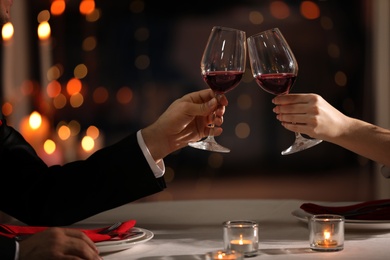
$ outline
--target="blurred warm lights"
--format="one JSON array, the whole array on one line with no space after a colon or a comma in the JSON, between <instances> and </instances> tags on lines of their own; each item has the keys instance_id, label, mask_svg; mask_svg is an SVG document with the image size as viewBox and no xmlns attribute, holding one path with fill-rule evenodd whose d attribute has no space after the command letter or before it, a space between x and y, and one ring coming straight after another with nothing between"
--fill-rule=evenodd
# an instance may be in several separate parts
<instances>
[{"instance_id":1,"label":"blurred warm lights","mask_svg":"<svg viewBox=\"0 0 390 260\"><path fill-rule=\"evenodd\" d=\"M47 77L49 80L46 91L48 96L53 99L53 107L57 109L61 109L65 107L68 101L73 108L81 107L84 102L84 95L82 79L88 75L88 67L84 64L80 64L75 67L73 73L74 77L62 86L58 79L64 74L64 69L62 65L58 64L50 68L47 72ZM49 21L51 15L58 16L64 13L66 8L66 0L51 0L50 13L47 9L40 12L37 17L39 23L38 30L38 35L41 40L49 38L51 31ZM317 4L312 1L302 1L300 5L300 14L307 19L315 19L320 18L319 22L324 30L329 30L333 29L333 22L330 17L320 16L320 10ZM94 0L80 0L79 10L81 14L85 15L86 21L91 22L98 21L102 15L100 10L96 8ZM269 9L272 16L277 19L287 19L291 14L291 10L288 1L275 0L270 2ZM99 136L99 130L96 126L91 126L86 130L86 135L81 141L82 148L86 151L91 151L96 148L97 144L96 140ZM76 121L72 121L68 124L64 124L59 127L57 133L61 140L65 140L80 133L81 125ZM124 86L119 89L115 94L116 100L119 104L127 104L131 103L134 97L133 91L130 87ZM97 104L101 104L106 103L112 93L108 91L107 87L102 86L93 89L92 96L93 101ZM242 94L237 97L237 105L239 109L244 110L251 109L253 102L251 94ZM249 124L243 122L236 124L235 131L236 138L247 138L250 134L251 129ZM82 51L94 51L98 45L96 36L87 36L82 42ZM249 12L247 19L254 25L261 25L265 19L262 12L256 10ZM134 35L135 39L140 42L148 40L150 36L149 28L140 26L135 30ZM213 168L218 168L222 166L224 157L217 153L210 153L208 160L209 165ZM148 55L139 55L135 61L135 66L141 70L147 69L150 65L150 59ZM134 13L140 13L144 11L145 5L143 1L139 0L132 0L129 5L130 11ZM2 29L2 34L4 41L12 39L14 33L14 29L11 23L6 23ZM22 94L27 95L32 95L35 89L39 89L34 81L28 81L23 84ZM337 71L334 76L335 83L339 86L346 86L347 82L347 75L341 71ZM340 47L335 44L329 44L327 49L329 57L336 58L340 57ZM56 149L56 143L51 140L47 140L44 144L44 149L48 154ZM8 115L12 114L13 106L10 102L4 102L1 108L4 115ZM166 168L165 178L168 182L174 179L175 172L170 168ZM254 80L249 69L243 78L243 82L249 83ZM39 119L32 124L30 128L37 127ZM34 116L39 117L33 113L29 118L31 121ZM67 99L66 93L71 98ZM63 87L67 92L63 92Z\"/></svg>"},{"instance_id":2,"label":"blurred warm lights","mask_svg":"<svg viewBox=\"0 0 390 260\"><path fill-rule=\"evenodd\" d=\"M21 93L26 96L31 95L33 94L34 90L39 88L38 83L34 81L30 80L24 80L21 86Z\"/></svg>"},{"instance_id":3,"label":"blurred warm lights","mask_svg":"<svg viewBox=\"0 0 390 260\"><path fill-rule=\"evenodd\" d=\"M2 37L4 41L8 41L13 38L14 32L14 28L11 22L7 22L9 23L4 24L2 28Z\"/></svg>"},{"instance_id":4,"label":"blurred warm lights","mask_svg":"<svg viewBox=\"0 0 390 260\"><path fill-rule=\"evenodd\" d=\"M89 22L96 22L98 19L99 21L100 15L101 17L100 10L95 8L92 12L86 15L86 20Z\"/></svg>"},{"instance_id":5,"label":"blurred warm lights","mask_svg":"<svg viewBox=\"0 0 390 260\"><path fill-rule=\"evenodd\" d=\"M53 80L55 79L59 79L62 74L63 74L64 70L64 68L62 64L58 64L57 62L57 64L53 66L49 69L51 69L51 76Z\"/></svg>"},{"instance_id":6,"label":"blurred warm lights","mask_svg":"<svg viewBox=\"0 0 390 260\"><path fill-rule=\"evenodd\" d=\"M270 3L270 7L269 5L271 15L278 19L287 19L290 14L290 9L288 5L285 2L281 1L274 1Z\"/></svg>"},{"instance_id":7,"label":"blurred warm lights","mask_svg":"<svg viewBox=\"0 0 390 260\"><path fill-rule=\"evenodd\" d=\"M93 150L95 146L95 142L93 138L89 136L85 136L82 138L81 145L84 151L91 151Z\"/></svg>"},{"instance_id":8,"label":"blurred warm lights","mask_svg":"<svg viewBox=\"0 0 390 260\"><path fill-rule=\"evenodd\" d=\"M38 27L38 36L40 40L45 40L50 38L51 31L49 23L46 21L42 22L41 22Z\"/></svg>"},{"instance_id":9,"label":"blurred warm lights","mask_svg":"<svg viewBox=\"0 0 390 260\"><path fill-rule=\"evenodd\" d=\"M58 79L60 75L60 72L57 66L53 66L49 68L47 72L47 79L50 81Z\"/></svg>"},{"instance_id":10,"label":"blurred warm lights","mask_svg":"<svg viewBox=\"0 0 390 260\"><path fill-rule=\"evenodd\" d=\"M135 65L138 69L143 70L148 68L150 64L150 61L149 56L145 55L140 55L136 58L135 63Z\"/></svg>"},{"instance_id":11,"label":"blurred warm lights","mask_svg":"<svg viewBox=\"0 0 390 260\"><path fill-rule=\"evenodd\" d=\"M84 102L84 98L82 94L80 93L74 93L76 94L71 95L69 102L72 107L75 108L82 106L83 102Z\"/></svg>"},{"instance_id":12,"label":"blurred warm lights","mask_svg":"<svg viewBox=\"0 0 390 260\"><path fill-rule=\"evenodd\" d=\"M133 97L133 93L132 90L128 87L121 87L117 92L117 93L116 97L118 102L122 104L126 104L130 103Z\"/></svg>"},{"instance_id":13,"label":"blurred warm lights","mask_svg":"<svg viewBox=\"0 0 390 260\"><path fill-rule=\"evenodd\" d=\"M302 1L300 5L300 11L302 16L310 20L319 18L320 14L320 10L318 5L315 2L311 1Z\"/></svg>"},{"instance_id":14,"label":"blurred warm lights","mask_svg":"<svg viewBox=\"0 0 390 260\"><path fill-rule=\"evenodd\" d=\"M86 134L91 137L91 138L96 139L98 138L100 133L99 129L95 126L89 126L86 131Z\"/></svg>"},{"instance_id":15,"label":"blurred warm lights","mask_svg":"<svg viewBox=\"0 0 390 260\"><path fill-rule=\"evenodd\" d=\"M23 136L35 149L39 149L43 145L43 141L46 139L50 132L50 127L48 119L44 116L42 116L38 111L33 111L29 116L22 119L20 123L20 132Z\"/></svg>"},{"instance_id":16,"label":"blurred warm lights","mask_svg":"<svg viewBox=\"0 0 390 260\"><path fill-rule=\"evenodd\" d=\"M65 9L66 9L66 5L65 0L53 0L50 7L50 11L52 15L58 16L64 13Z\"/></svg>"},{"instance_id":17,"label":"blurred warm lights","mask_svg":"<svg viewBox=\"0 0 390 260\"><path fill-rule=\"evenodd\" d=\"M2 106L2 112L4 116L8 116L12 114L13 110L13 108L12 104L8 102L4 102Z\"/></svg>"},{"instance_id":18,"label":"blurred warm lights","mask_svg":"<svg viewBox=\"0 0 390 260\"><path fill-rule=\"evenodd\" d=\"M249 14L249 20L252 24L259 25L263 23L264 22L264 18L262 14L260 12L256 11L251 11Z\"/></svg>"},{"instance_id":19,"label":"blurred warm lights","mask_svg":"<svg viewBox=\"0 0 390 260\"><path fill-rule=\"evenodd\" d=\"M44 143L43 147L45 152L48 154L52 154L54 153L56 149L56 145L54 141L50 139L47 139Z\"/></svg>"},{"instance_id":20,"label":"blurred warm lights","mask_svg":"<svg viewBox=\"0 0 390 260\"><path fill-rule=\"evenodd\" d=\"M320 21L320 23L324 30L329 30L333 29L333 22L331 18L326 16L321 16Z\"/></svg>"},{"instance_id":21,"label":"blurred warm lights","mask_svg":"<svg viewBox=\"0 0 390 260\"><path fill-rule=\"evenodd\" d=\"M95 37L94 36L90 36L86 38L85 38L83 42L82 43L82 49L85 51L91 51L95 49L97 45L97 41Z\"/></svg>"},{"instance_id":22,"label":"blurred warm lights","mask_svg":"<svg viewBox=\"0 0 390 260\"><path fill-rule=\"evenodd\" d=\"M39 23L46 22L50 20L50 12L48 10L44 10L40 12L39 13L37 17L38 24Z\"/></svg>"},{"instance_id":23,"label":"blurred warm lights","mask_svg":"<svg viewBox=\"0 0 390 260\"><path fill-rule=\"evenodd\" d=\"M88 69L86 65L84 64L80 64L76 66L74 70L74 75L76 78L81 79L87 76L88 72Z\"/></svg>"},{"instance_id":24,"label":"blurred warm lights","mask_svg":"<svg viewBox=\"0 0 390 260\"><path fill-rule=\"evenodd\" d=\"M35 112L32 112L29 118L29 123L32 129L37 129L41 126L42 122L42 118L40 114L38 112L34 111Z\"/></svg>"},{"instance_id":25,"label":"blurred warm lights","mask_svg":"<svg viewBox=\"0 0 390 260\"><path fill-rule=\"evenodd\" d=\"M134 0L133 2L132 0L129 6L130 11L134 13L140 13L144 10L145 6L144 2L139 0Z\"/></svg>"},{"instance_id":26,"label":"blurred warm lights","mask_svg":"<svg viewBox=\"0 0 390 260\"><path fill-rule=\"evenodd\" d=\"M141 42L146 41L149 37L150 33L148 28L144 27L139 27L141 28L138 28L135 32L134 36L137 41Z\"/></svg>"},{"instance_id":27,"label":"blurred warm lights","mask_svg":"<svg viewBox=\"0 0 390 260\"><path fill-rule=\"evenodd\" d=\"M93 99L95 103L100 104L105 103L108 99L109 95L108 90L104 87L97 87L93 92Z\"/></svg>"},{"instance_id":28,"label":"blurred warm lights","mask_svg":"<svg viewBox=\"0 0 390 260\"><path fill-rule=\"evenodd\" d=\"M73 95L80 92L82 88L82 82L77 78L71 78L68 82L66 86L67 93L70 95Z\"/></svg>"},{"instance_id":29,"label":"blurred warm lights","mask_svg":"<svg viewBox=\"0 0 390 260\"><path fill-rule=\"evenodd\" d=\"M247 138L250 134L250 127L248 123L246 123L242 122L242 123L237 124L235 128L235 133L238 138L243 139Z\"/></svg>"},{"instance_id":30,"label":"blurred warm lights","mask_svg":"<svg viewBox=\"0 0 390 260\"><path fill-rule=\"evenodd\" d=\"M71 135L74 136L78 135L80 133L81 127L81 126L79 122L75 120L71 120L68 125L68 127L69 127L71 131Z\"/></svg>"},{"instance_id":31,"label":"blurred warm lights","mask_svg":"<svg viewBox=\"0 0 390 260\"><path fill-rule=\"evenodd\" d=\"M86 15L90 14L94 11L95 7L95 1L93 0L83 0L80 2L79 9L80 13L84 15Z\"/></svg>"},{"instance_id":32,"label":"blurred warm lights","mask_svg":"<svg viewBox=\"0 0 390 260\"><path fill-rule=\"evenodd\" d=\"M59 138L62 140L66 140L71 136L71 132L70 128L66 125L61 125L58 129L57 133Z\"/></svg>"},{"instance_id":33,"label":"blurred warm lights","mask_svg":"<svg viewBox=\"0 0 390 260\"><path fill-rule=\"evenodd\" d=\"M48 95L50 98L54 98L60 95L62 89L61 84L56 80L54 80L50 82L49 83L46 90Z\"/></svg>"},{"instance_id":34,"label":"blurred warm lights","mask_svg":"<svg viewBox=\"0 0 390 260\"><path fill-rule=\"evenodd\" d=\"M339 72L336 72L334 79L336 84L340 86L346 86L347 84L347 77L345 73L341 71L337 71Z\"/></svg>"},{"instance_id":35,"label":"blurred warm lights","mask_svg":"<svg viewBox=\"0 0 390 260\"><path fill-rule=\"evenodd\" d=\"M328 53L330 57L335 58L339 58L340 54L340 50L339 46L338 46L335 44L329 44L328 47Z\"/></svg>"},{"instance_id":36,"label":"blurred warm lights","mask_svg":"<svg viewBox=\"0 0 390 260\"><path fill-rule=\"evenodd\" d=\"M66 106L67 102L67 100L64 94L61 93L53 99L53 104L54 108L59 109L64 108Z\"/></svg>"}]
</instances>

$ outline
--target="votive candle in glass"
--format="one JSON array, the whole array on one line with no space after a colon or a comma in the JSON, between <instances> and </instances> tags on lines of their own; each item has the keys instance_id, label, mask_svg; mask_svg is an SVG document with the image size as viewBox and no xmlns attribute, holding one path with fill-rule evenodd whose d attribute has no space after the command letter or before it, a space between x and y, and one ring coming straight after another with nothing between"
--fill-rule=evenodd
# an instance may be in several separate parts
<instances>
[{"instance_id":1,"label":"votive candle in glass","mask_svg":"<svg viewBox=\"0 0 390 260\"><path fill-rule=\"evenodd\" d=\"M242 253L232 250L216 250L218 251L214 251L206 253L206 260L243 260L243 256Z\"/></svg>"},{"instance_id":2,"label":"votive candle in glass","mask_svg":"<svg viewBox=\"0 0 390 260\"><path fill-rule=\"evenodd\" d=\"M314 215L309 218L309 241L311 249L317 251L338 251L343 250L344 246L344 224L345 220L343 216L338 215L324 214Z\"/></svg>"},{"instance_id":3,"label":"votive candle in glass","mask_svg":"<svg viewBox=\"0 0 390 260\"><path fill-rule=\"evenodd\" d=\"M254 221L250 220L233 220L231 221L227 221L223 223L223 228L224 248L227 250L234 250L240 252L245 256L254 256L258 254L258 246L259 242L258 233L258 223Z\"/></svg>"}]
</instances>

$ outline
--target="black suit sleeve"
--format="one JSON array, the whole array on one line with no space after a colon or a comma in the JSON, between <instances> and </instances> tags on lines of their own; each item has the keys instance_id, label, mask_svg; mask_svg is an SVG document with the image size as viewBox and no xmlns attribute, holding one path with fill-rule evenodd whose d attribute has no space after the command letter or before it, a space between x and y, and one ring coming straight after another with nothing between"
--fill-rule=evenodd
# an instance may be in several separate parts
<instances>
[{"instance_id":1,"label":"black suit sleeve","mask_svg":"<svg viewBox=\"0 0 390 260\"><path fill-rule=\"evenodd\" d=\"M164 179L155 177L146 160L138 144L135 132L116 143L99 150L86 159L49 167L40 159L33 149L16 130L4 123L4 121L0 129L0 176L1 180L0 199L0 210L29 225L54 226L69 225L101 212L117 207L163 190L166 186ZM128 216L131 218L131 211Z\"/></svg>"},{"instance_id":2,"label":"black suit sleeve","mask_svg":"<svg viewBox=\"0 0 390 260\"><path fill-rule=\"evenodd\" d=\"M0 237L0 259L5 260L14 260L15 258L15 252L16 248L15 241L16 240L1 236Z\"/></svg>"}]
</instances>

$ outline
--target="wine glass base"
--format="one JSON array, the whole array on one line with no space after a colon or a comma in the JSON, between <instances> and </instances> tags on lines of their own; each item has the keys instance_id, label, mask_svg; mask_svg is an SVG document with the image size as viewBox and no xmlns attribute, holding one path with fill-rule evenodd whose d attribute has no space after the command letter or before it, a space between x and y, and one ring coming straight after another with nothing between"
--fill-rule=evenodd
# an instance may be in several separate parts
<instances>
[{"instance_id":1,"label":"wine glass base","mask_svg":"<svg viewBox=\"0 0 390 260\"><path fill-rule=\"evenodd\" d=\"M218 152L225 153L229 153L230 151L230 149L223 146L219 144L214 141L211 141L206 139L201 141L196 142L188 143L188 145L194 148L195 148L203 150Z\"/></svg>"},{"instance_id":2,"label":"wine glass base","mask_svg":"<svg viewBox=\"0 0 390 260\"><path fill-rule=\"evenodd\" d=\"M307 149L316 145L322 142L324 140L316 139L308 139L303 137L299 135L296 139L294 143L290 147L280 153L283 155L287 155L291 154Z\"/></svg>"}]
</instances>

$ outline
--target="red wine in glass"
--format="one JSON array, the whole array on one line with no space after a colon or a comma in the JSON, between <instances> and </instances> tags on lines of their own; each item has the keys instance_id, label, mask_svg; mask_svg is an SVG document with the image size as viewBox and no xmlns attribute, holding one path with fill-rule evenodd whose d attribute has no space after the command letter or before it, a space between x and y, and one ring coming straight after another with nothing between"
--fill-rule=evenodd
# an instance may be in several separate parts
<instances>
[{"instance_id":1,"label":"red wine in glass","mask_svg":"<svg viewBox=\"0 0 390 260\"><path fill-rule=\"evenodd\" d=\"M253 76L257 84L264 90L269 93L276 95L281 95L289 93L295 81L298 74L298 64L292 51L284 37L278 28L274 28L251 36L247 40L248 46L249 58ZM295 135L295 142L289 147L280 153L284 155L290 154L301 151L316 145L322 142L322 140L305 138L301 134L296 132Z\"/></svg>"},{"instance_id":2,"label":"red wine in glass","mask_svg":"<svg viewBox=\"0 0 390 260\"><path fill-rule=\"evenodd\" d=\"M291 73L280 73L282 74L277 73L273 74L272 73L270 74L264 74L256 76L255 79L258 85L264 90L270 93L275 95L279 95L289 93L290 90L294 83L296 79L296 75Z\"/></svg>"},{"instance_id":3,"label":"red wine in glass","mask_svg":"<svg viewBox=\"0 0 390 260\"><path fill-rule=\"evenodd\" d=\"M210 34L200 62L201 74L207 86L213 90L216 96L224 94L234 89L241 82L246 66L246 35L245 31L236 29L218 26L214 26L212 29ZM210 151L226 153L230 152L230 149L217 143L214 137L214 122L210 126L209 135L204 139L194 142L190 142L188 145L195 148ZM215 119L215 112L213 116Z\"/></svg>"},{"instance_id":4,"label":"red wine in glass","mask_svg":"<svg viewBox=\"0 0 390 260\"><path fill-rule=\"evenodd\" d=\"M244 72L240 71L211 71L213 72L208 72L202 75L204 80L213 91L217 94L223 94L235 88L240 82L243 76Z\"/></svg>"}]
</instances>

